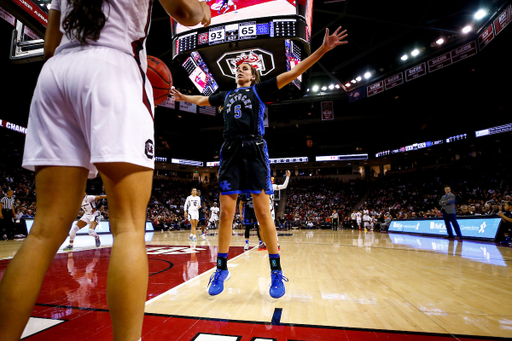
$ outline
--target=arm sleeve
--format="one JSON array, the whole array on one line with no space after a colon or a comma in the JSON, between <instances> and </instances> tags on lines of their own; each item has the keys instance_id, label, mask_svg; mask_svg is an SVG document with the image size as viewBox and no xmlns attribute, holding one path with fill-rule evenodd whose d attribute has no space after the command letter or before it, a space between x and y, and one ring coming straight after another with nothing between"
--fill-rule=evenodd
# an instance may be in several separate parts
<instances>
[{"instance_id":1,"label":"arm sleeve","mask_svg":"<svg viewBox=\"0 0 512 341\"><path fill-rule=\"evenodd\" d=\"M189 204L190 204L189 200L188 196L184 205L184 211L188 211Z\"/></svg>"},{"instance_id":2,"label":"arm sleeve","mask_svg":"<svg viewBox=\"0 0 512 341\"><path fill-rule=\"evenodd\" d=\"M263 102L267 102L269 96L273 93L278 91L279 90L277 86L277 81L276 76L272 78L267 80L259 83L255 85L255 89L258 96Z\"/></svg>"},{"instance_id":3,"label":"arm sleeve","mask_svg":"<svg viewBox=\"0 0 512 341\"><path fill-rule=\"evenodd\" d=\"M96 196L87 196L87 200L88 202L92 202L96 200Z\"/></svg>"},{"instance_id":4,"label":"arm sleeve","mask_svg":"<svg viewBox=\"0 0 512 341\"><path fill-rule=\"evenodd\" d=\"M286 189L288 185L289 181L289 177L287 176L284 183L281 185L272 185L277 187L274 188L273 189L277 190Z\"/></svg>"}]
</instances>

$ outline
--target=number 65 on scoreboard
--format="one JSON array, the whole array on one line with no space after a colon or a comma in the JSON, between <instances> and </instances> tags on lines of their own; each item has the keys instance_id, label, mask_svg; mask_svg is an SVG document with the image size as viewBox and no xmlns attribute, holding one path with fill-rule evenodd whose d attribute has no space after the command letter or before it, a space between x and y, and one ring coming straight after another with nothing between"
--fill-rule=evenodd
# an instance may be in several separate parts
<instances>
[{"instance_id":1,"label":"number 65 on scoreboard","mask_svg":"<svg viewBox=\"0 0 512 341\"><path fill-rule=\"evenodd\" d=\"M250 22L244 22L239 24L239 31L238 33L239 39L255 39L256 37L256 23L257 22L254 21Z\"/></svg>"}]
</instances>

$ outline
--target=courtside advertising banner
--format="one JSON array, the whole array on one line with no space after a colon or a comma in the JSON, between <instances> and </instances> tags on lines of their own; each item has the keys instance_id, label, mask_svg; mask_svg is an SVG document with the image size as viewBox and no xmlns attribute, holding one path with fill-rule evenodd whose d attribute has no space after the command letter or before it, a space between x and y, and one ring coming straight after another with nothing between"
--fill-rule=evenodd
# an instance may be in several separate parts
<instances>
[{"instance_id":1,"label":"courtside advertising banner","mask_svg":"<svg viewBox=\"0 0 512 341\"><path fill-rule=\"evenodd\" d=\"M489 239L495 239L501 219L498 217L486 217L484 218L457 218L461 231L463 237ZM440 219L427 219L425 220L396 220L391 222L389 229L392 232L397 232L421 234L437 235L448 236L444 220Z\"/></svg>"},{"instance_id":2,"label":"courtside advertising banner","mask_svg":"<svg viewBox=\"0 0 512 341\"><path fill-rule=\"evenodd\" d=\"M159 104L158 105L158 106L165 107L172 109L175 109L175 102L174 98L170 97L169 97L163 101Z\"/></svg>"},{"instance_id":3,"label":"courtside advertising banner","mask_svg":"<svg viewBox=\"0 0 512 341\"><path fill-rule=\"evenodd\" d=\"M195 104L183 101L180 101L180 105L179 109L182 111L193 113L195 114L197 111L197 105Z\"/></svg>"}]
</instances>

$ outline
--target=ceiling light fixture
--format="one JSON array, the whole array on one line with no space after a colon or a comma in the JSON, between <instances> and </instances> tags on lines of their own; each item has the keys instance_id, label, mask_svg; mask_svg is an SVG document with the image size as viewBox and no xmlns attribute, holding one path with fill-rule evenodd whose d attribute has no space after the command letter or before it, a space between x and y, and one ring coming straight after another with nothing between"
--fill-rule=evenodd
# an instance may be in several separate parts
<instances>
[{"instance_id":1,"label":"ceiling light fixture","mask_svg":"<svg viewBox=\"0 0 512 341\"><path fill-rule=\"evenodd\" d=\"M469 26L465 26L462 30L462 33L466 34L470 32L472 29L472 27L468 25Z\"/></svg>"},{"instance_id":2,"label":"ceiling light fixture","mask_svg":"<svg viewBox=\"0 0 512 341\"><path fill-rule=\"evenodd\" d=\"M477 20L479 20L485 17L486 15L487 17L487 11L485 10L481 9L479 10L474 14L474 18Z\"/></svg>"}]
</instances>

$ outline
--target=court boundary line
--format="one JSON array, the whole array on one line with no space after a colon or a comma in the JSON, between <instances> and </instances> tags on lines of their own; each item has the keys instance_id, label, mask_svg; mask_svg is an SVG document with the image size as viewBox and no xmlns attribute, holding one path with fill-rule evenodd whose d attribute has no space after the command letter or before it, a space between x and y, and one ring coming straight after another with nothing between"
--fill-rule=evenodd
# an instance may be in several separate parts
<instances>
[{"instance_id":1,"label":"court boundary line","mask_svg":"<svg viewBox=\"0 0 512 341\"><path fill-rule=\"evenodd\" d=\"M328 329L352 331L385 333L396 334L406 334L424 336L440 337L463 338L475 339L496 340L508 340L511 338L505 337L471 335L444 333L435 333L411 331L364 328L353 327L333 326L315 325L292 323L280 323L277 326L306 328L317 329ZM268 322L244 320L236 320L217 318L213 318L193 316L167 314L159 313L146 313L145 311L144 316L150 316L170 318L195 320L247 324L270 325L272 321ZM101 312L109 312L109 309L95 308L91 308L71 306L39 303L35 303L36 306L41 306L65 309L70 309ZM30 316L34 318L39 316Z\"/></svg>"}]
</instances>

